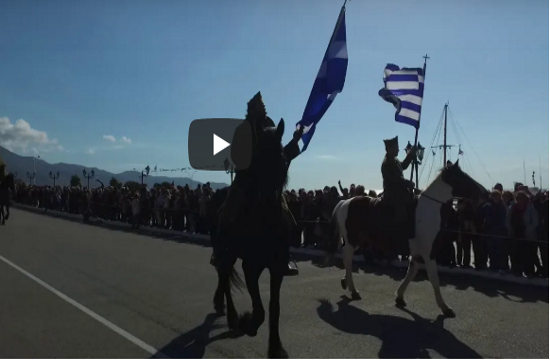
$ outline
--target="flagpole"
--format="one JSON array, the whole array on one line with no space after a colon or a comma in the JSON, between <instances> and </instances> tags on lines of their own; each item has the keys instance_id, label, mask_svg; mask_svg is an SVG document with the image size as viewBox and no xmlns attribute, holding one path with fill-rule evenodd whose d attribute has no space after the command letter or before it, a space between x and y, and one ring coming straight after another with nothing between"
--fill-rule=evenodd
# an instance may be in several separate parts
<instances>
[{"instance_id":1,"label":"flagpole","mask_svg":"<svg viewBox=\"0 0 550 360\"><path fill-rule=\"evenodd\" d=\"M412 170L411 168L410 181L414 180L413 179L413 175L416 170L416 179L415 177L416 182L415 184L417 189L419 185L418 170L418 161L415 155L415 159L413 163ZM415 148L418 144L418 134L420 126L421 115L422 111L419 113L418 126L416 127L414 144ZM423 69L424 81L424 85L425 87L426 71L427 59L429 59L428 55L427 54L423 57L424 59L424 65Z\"/></svg>"}]
</instances>

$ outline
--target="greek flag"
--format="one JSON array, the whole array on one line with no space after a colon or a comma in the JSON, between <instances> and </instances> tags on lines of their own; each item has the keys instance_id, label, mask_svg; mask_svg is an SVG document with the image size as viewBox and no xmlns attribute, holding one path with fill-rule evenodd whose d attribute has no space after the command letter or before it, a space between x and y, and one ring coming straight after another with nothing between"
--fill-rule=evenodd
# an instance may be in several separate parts
<instances>
[{"instance_id":1,"label":"greek flag","mask_svg":"<svg viewBox=\"0 0 550 360\"><path fill-rule=\"evenodd\" d=\"M345 12L345 7L343 6L339 15L333 34L326 51L301 120L297 123L297 127L303 126L304 130L302 135L303 147L302 152L306 150L315 132L316 126L328 109L336 97L338 93L342 92L346 77L348 62L348 57L346 37Z\"/></svg>"},{"instance_id":2,"label":"greek flag","mask_svg":"<svg viewBox=\"0 0 550 360\"><path fill-rule=\"evenodd\" d=\"M395 121L413 126L418 129L420 125L420 120L422 103L424 91L424 84L425 68L405 68L401 69L397 66L393 64L387 64L384 71L384 81L385 87L380 90L379 94L384 100L393 104L396 109L395 117Z\"/></svg>"}]
</instances>

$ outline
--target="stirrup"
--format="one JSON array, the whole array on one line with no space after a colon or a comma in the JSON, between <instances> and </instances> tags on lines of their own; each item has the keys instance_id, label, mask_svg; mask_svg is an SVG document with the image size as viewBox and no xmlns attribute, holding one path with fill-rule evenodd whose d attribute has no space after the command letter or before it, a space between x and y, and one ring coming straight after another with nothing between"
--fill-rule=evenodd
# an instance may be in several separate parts
<instances>
[{"instance_id":1,"label":"stirrup","mask_svg":"<svg viewBox=\"0 0 550 360\"><path fill-rule=\"evenodd\" d=\"M299 275L299 271L298 267L296 263L293 259L289 259L285 273L286 276L294 276Z\"/></svg>"}]
</instances>

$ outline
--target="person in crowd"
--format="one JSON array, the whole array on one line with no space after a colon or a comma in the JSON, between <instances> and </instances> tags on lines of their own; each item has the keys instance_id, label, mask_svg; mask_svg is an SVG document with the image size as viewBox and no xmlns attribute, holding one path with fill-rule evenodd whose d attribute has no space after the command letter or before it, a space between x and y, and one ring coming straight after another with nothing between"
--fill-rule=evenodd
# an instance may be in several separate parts
<instances>
[{"instance_id":1,"label":"person in crowd","mask_svg":"<svg viewBox=\"0 0 550 360\"><path fill-rule=\"evenodd\" d=\"M457 211L453 208L453 200L450 200L441 207L441 230L435 243L439 244L438 249L438 254L436 260L439 265L451 267L452 268L456 266L456 257L454 243L457 242L459 226L458 215Z\"/></svg>"},{"instance_id":2,"label":"person in crowd","mask_svg":"<svg viewBox=\"0 0 550 360\"><path fill-rule=\"evenodd\" d=\"M535 272L534 265L535 245L531 240L537 241L537 229L539 222L538 215L533 205L530 200L529 194L524 190L519 190L516 194L516 203L511 206L508 210L506 220L506 224L509 235L513 242L513 252L515 259L512 270L516 276L520 276L523 274L529 277L534 276Z\"/></svg>"},{"instance_id":3,"label":"person in crowd","mask_svg":"<svg viewBox=\"0 0 550 360\"><path fill-rule=\"evenodd\" d=\"M480 211L480 216L482 223L482 233L489 252L490 270L498 271L504 274L508 269L507 258L504 244L507 235L506 218L507 209L502 199L501 191L495 186L488 201L483 205Z\"/></svg>"},{"instance_id":4,"label":"person in crowd","mask_svg":"<svg viewBox=\"0 0 550 360\"><path fill-rule=\"evenodd\" d=\"M460 267L467 268L471 268L471 262L472 240L476 233L476 230L474 224L475 217L474 206L470 200L460 199L457 204L458 208L459 230L457 242L457 263Z\"/></svg>"}]
</instances>

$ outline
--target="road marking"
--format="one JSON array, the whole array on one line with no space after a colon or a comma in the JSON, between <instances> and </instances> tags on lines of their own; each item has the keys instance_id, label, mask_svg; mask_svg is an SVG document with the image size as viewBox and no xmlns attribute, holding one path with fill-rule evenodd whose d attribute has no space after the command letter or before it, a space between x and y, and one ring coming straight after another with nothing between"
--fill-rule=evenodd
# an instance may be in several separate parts
<instances>
[{"instance_id":1,"label":"road marking","mask_svg":"<svg viewBox=\"0 0 550 360\"><path fill-rule=\"evenodd\" d=\"M7 259L0 255L0 260L23 274L40 285L75 307L120 335L139 347L151 354L153 357L158 358L169 359L169 357L136 337L127 332L91 310L72 299L38 278Z\"/></svg>"}]
</instances>

